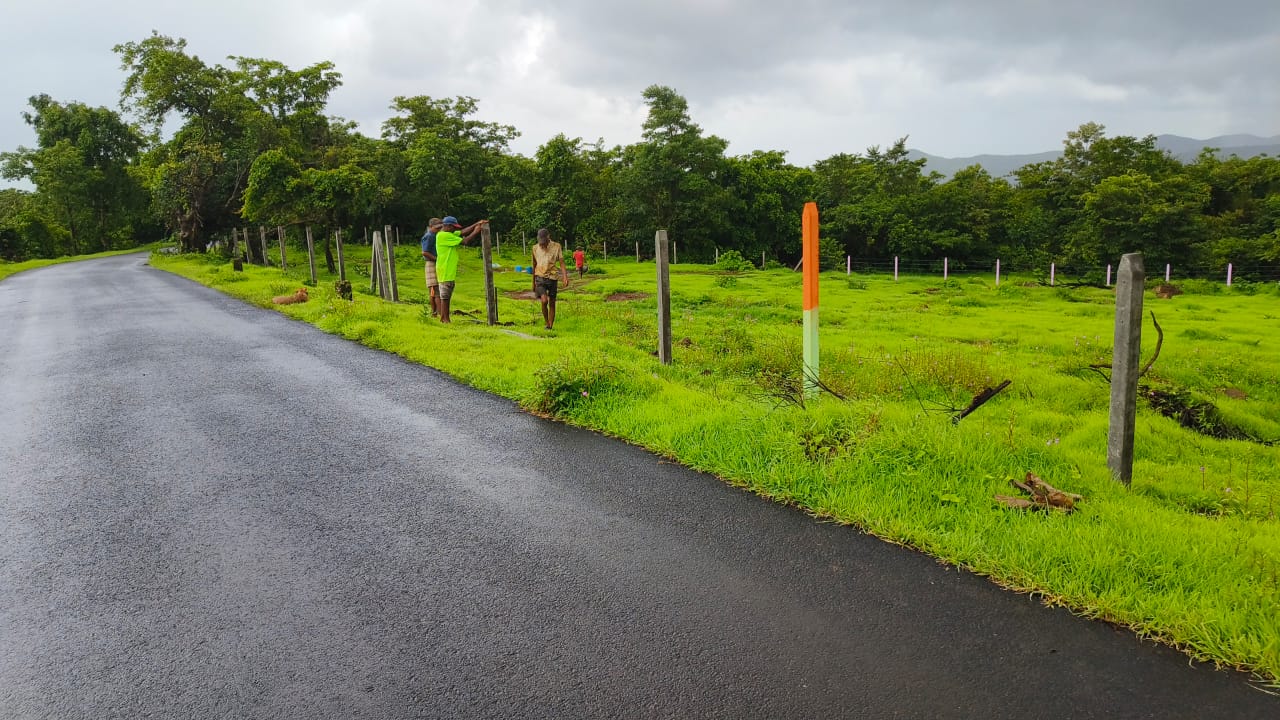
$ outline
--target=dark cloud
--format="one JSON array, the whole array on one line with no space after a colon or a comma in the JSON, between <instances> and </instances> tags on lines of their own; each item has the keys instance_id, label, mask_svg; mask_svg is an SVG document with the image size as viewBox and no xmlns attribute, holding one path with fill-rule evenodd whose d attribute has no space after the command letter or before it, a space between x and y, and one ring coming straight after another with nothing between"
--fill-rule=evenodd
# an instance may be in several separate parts
<instances>
[{"instance_id":1,"label":"dark cloud","mask_svg":"<svg viewBox=\"0 0 1280 720\"><path fill-rule=\"evenodd\" d=\"M1280 134L1280 85L1272 76L1280 61L1280 3L1258 0L1136 2L1121 0L971 2L798 0L599 1L466 0L438 1L239 0L189 4L137 0L127 6L48 0L7 8L2 61L11 71L0 78L0 150L32 141L19 117L28 96L44 91L59 99L115 105L122 79L111 45L144 38L153 29L189 40L189 49L211 63L232 55L274 58L296 67L330 58L346 81L332 98L331 110L376 135L395 95L472 96L480 99L483 119L513 124L525 134L516 149L529 153L556 132L614 143L635 141L644 113L639 93L651 83L671 85L688 98L695 121L730 141L732 152L782 148L804 164L838 151L856 151L910 134L912 145L943 156L1056 149L1067 131L1086 121L1104 122L1113 134L1173 133L1203 137L1232 132Z\"/></svg>"}]
</instances>

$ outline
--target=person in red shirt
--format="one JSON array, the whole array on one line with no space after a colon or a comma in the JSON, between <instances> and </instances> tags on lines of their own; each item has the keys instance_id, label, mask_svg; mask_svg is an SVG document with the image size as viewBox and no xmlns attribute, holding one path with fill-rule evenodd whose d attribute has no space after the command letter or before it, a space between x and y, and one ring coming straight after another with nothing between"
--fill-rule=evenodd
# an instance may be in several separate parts
<instances>
[{"instance_id":1,"label":"person in red shirt","mask_svg":"<svg viewBox=\"0 0 1280 720\"><path fill-rule=\"evenodd\" d=\"M585 254L581 247L578 247L573 254L574 263L580 279L582 278L585 267Z\"/></svg>"}]
</instances>

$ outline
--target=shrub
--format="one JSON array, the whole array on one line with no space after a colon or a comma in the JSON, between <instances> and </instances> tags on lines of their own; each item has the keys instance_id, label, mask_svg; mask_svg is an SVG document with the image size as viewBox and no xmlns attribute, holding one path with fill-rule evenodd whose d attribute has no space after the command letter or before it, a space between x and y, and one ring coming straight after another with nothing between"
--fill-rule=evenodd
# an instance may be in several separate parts
<instances>
[{"instance_id":1,"label":"shrub","mask_svg":"<svg viewBox=\"0 0 1280 720\"><path fill-rule=\"evenodd\" d=\"M603 356L593 356L587 357L564 357L535 371L534 387L522 401L522 405L531 411L552 416L561 416L590 401L592 397L605 393L619 385L623 376L619 369L605 361Z\"/></svg>"},{"instance_id":2,"label":"shrub","mask_svg":"<svg viewBox=\"0 0 1280 720\"><path fill-rule=\"evenodd\" d=\"M716 278L715 283L718 287L727 288L732 288L738 286L738 277L731 275L724 275Z\"/></svg>"},{"instance_id":3,"label":"shrub","mask_svg":"<svg viewBox=\"0 0 1280 720\"><path fill-rule=\"evenodd\" d=\"M742 256L737 250L727 250L719 255L715 268L720 271L727 272L742 272L754 269L753 265L745 259Z\"/></svg>"},{"instance_id":4,"label":"shrub","mask_svg":"<svg viewBox=\"0 0 1280 720\"><path fill-rule=\"evenodd\" d=\"M847 280L847 285L849 289L856 290L865 290L867 287L867 282L865 279L858 277L850 276Z\"/></svg>"}]
</instances>

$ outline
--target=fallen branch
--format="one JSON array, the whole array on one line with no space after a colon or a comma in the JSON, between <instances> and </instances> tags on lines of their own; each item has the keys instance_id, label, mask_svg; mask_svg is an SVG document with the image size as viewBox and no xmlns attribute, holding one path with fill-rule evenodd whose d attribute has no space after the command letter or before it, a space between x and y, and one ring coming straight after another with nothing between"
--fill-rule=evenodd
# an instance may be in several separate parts
<instances>
[{"instance_id":1,"label":"fallen branch","mask_svg":"<svg viewBox=\"0 0 1280 720\"><path fill-rule=\"evenodd\" d=\"M1154 352L1152 357L1141 369L1137 377L1140 378L1146 375L1158 358L1162 347L1163 339L1163 331L1157 320L1153 310L1151 313L1152 321L1157 333L1157 340ZM1106 382L1110 383L1110 377L1101 371L1112 368L1112 364L1100 363L1088 365L1088 369L1092 370L1102 376Z\"/></svg>"},{"instance_id":2,"label":"fallen branch","mask_svg":"<svg viewBox=\"0 0 1280 720\"><path fill-rule=\"evenodd\" d=\"M1051 509L1069 512L1073 511L1076 503L1085 499L1080 495L1066 492L1055 488L1033 473L1028 472L1024 481L1010 480L1011 485L1029 495L1029 499L995 494L994 498L997 502L1016 509L1032 509L1046 511Z\"/></svg>"},{"instance_id":3,"label":"fallen branch","mask_svg":"<svg viewBox=\"0 0 1280 720\"><path fill-rule=\"evenodd\" d=\"M952 418L953 423L957 423L964 418L975 411L980 407L1006 388L1011 384L1011 380L1006 380L994 388L987 388L973 398L968 407Z\"/></svg>"}]
</instances>

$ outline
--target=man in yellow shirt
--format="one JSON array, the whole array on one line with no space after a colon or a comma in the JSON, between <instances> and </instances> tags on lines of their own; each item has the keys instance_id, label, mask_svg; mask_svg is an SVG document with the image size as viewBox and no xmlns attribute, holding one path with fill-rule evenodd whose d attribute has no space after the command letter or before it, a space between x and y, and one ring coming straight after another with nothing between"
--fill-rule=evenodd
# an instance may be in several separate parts
<instances>
[{"instance_id":1,"label":"man in yellow shirt","mask_svg":"<svg viewBox=\"0 0 1280 720\"><path fill-rule=\"evenodd\" d=\"M532 264L534 269L533 290L535 297L540 298L545 324L545 329L552 330L554 325L556 311L557 281L556 265L559 264L559 278L567 289L569 282L561 245L551 240L549 229L543 228L537 232L538 241L532 248Z\"/></svg>"}]
</instances>

